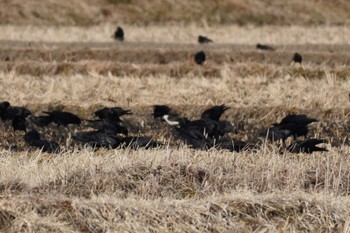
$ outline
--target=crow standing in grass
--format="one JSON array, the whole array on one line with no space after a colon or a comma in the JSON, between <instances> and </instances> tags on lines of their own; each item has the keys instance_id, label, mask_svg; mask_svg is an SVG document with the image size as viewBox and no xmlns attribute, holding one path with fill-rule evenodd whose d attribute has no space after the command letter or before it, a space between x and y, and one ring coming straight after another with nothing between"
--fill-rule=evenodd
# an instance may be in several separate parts
<instances>
[{"instance_id":1,"label":"crow standing in grass","mask_svg":"<svg viewBox=\"0 0 350 233\"><path fill-rule=\"evenodd\" d=\"M298 63L301 64L303 59L301 55L298 53L294 53L293 58L292 56L292 60L294 63Z\"/></svg>"},{"instance_id":2,"label":"crow standing in grass","mask_svg":"<svg viewBox=\"0 0 350 233\"><path fill-rule=\"evenodd\" d=\"M42 112L46 114L47 114L47 120L50 119L50 121L56 123L59 127L60 125L64 126L68 126L70 124L80 125L81 121L81 119L73 113L61 111L52 111L50 112L46 111Z\"/></svg>"},{"instance_id":3,"label":"crow standing in grass","mask_svg":"<svg viewBox=\"0 0 350 233\"><path fill-rule=\"evenodd\" d=\"M206 53L205 55L204 51L200 51L198 52L194 55L194 59L195 63L199 65L203 65L206 60Z\"/></svg>"},{"instance_id":4,"label":"crow standing in grass","mask_svg":"<svg viewBox=\"0 0 350 233\"><path fill-rule=\"evenodd\" d=\"M198 37L198 43L203 44L207 43L211 43L214 41L212 40L207 37L200 35Z\"/></svg>"},{"instance_id":5,"label":"crow standing in grass","mask_svg":"<svg viewBox=\"0 0 350 233\"><path fill-rule=\"evenodd\" d=\"M59 146L58 143L57 143L53 141L49 141L42 139L41 139L40 135L37 130L34 129L24 135L24 139L26 143L30 146L35 147L42 150L43 152L47 152L52 153L61 151Z\"/></svg>"},{"instance_id":6,"label":"crow standing in grass","mask_svg":"<svg viewBox=\"0 0 350 233\"><path fill-rule=\"evenodd\" d=\"M266 45L265 45L258 43L256 46L257 49L268 51L274 51L275 49L270 46Z\"/></svg>"},{"instance_id":7,"label":"crow standing in grass","mask_svg":"<svg viewBox=\"0 0 350 233\"><path fill-rule=\"evenodd\" d=\"M114 34L114 39L120 41L124 41L124 32L122 28L118 26Z\"/></svg>"},{"instance_id":8,"label":"crow standing in grass","mask_svg":"<svg viewBox=\"0 0 350 233\"><path fill-rule=\"evenodd\" d=\"M291 114L293 115L288 115L284 118L282 119L280 123L276 123L260 136L267 136L270 140L274 141L278 141L280 140L284 141L288 138L292 136L293 136L295 140L296 138L302 136L306 137L308 133L308 126L310 123L317 122L317 119L307 117L305 114Z\"/></svg>"}]
</instances>

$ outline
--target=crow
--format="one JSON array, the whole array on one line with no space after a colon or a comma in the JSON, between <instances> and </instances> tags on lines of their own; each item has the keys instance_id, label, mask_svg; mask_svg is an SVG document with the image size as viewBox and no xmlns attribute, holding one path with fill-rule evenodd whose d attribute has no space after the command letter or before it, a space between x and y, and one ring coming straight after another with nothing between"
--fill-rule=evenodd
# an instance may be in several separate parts
<instances>
[{"instance_id":1,"label":"crow","mask_svg":"<svg viewBox=\"0 0 350 233\"><path fill-rule=\"evenodd\" d=\"M115 32L114 33L114 39L120 41L124 41L124 30L120 27L118 26Z\"/></svg>"},{"instance_id":2,"label":"crow","mask_svg":"<svg viewBox=\"0 0 350 233\"><path fill-rule=\"evenodd\" d=\"M194 59L195 63L199 65L203 65L206 60L206 53L205 55L204 51L200 51L198 52L194 55Z\"/></svg>"},{"instance_id":3,"label":"crow","mask_svg":"<svg viewBox=\"0 0 350 233\"><path fill-rule=\"evenodd\" d=\"M119 138L118 137L107 134L99 130L95 131L83 132L78 132L73 135L73 139L82 143L86 145L98 148L104 147L102 148L111 148L115 149L119 146L121 142Z\"/></svg>"},{"instance_id":4,"label":"crow","mask_svg":"<svg viewBox=\"0 0 350 233\"><path fill-rule=\"evenodd\" d=\"M51 117L49 116L37 116L31 115L33 116L30 116L29 120L34 124L39 127L45 127L49 125L52 121Z\"/></svg>"},{"instance_id":5,"label":"crow","mask_svg":"<svg viewBox=\"0 0 350 233\"><path fill-rule=\"evenodd\" d=\"M17 117L21 118L25 118L32 114L31 111L26 108L22 107L11 106L9 102L4 102L0 103L0 116L1 120L5 121L8 120L12 120Z\"/></svg>"},{"instance_id":6,"label":"crow","mask_svg":"<svg viewBox=\"0 0 350 233\"><path fill-rule=\"evenodd\" d=\"M280 140L285 141L288 137L293 136L295 140L298 137L302 136L306 137L309 131L307 126L311 123L316 122L317 122L317 119L312 118L308 118L306 115L302 114L293 114L291 115L287 115L286 117L282 119L280 123L276 123L270 128L262 134L260 135L262 136L266 136L272 141L276 141Z\"/></svg>"},{"instance_id":7,"label":"crow","mask_svg":"<svg viewBox=\"0 0 350 233\"><path fill-rule=\"evenodd\" d=\"M159 118L163 118L164 115L168 115L171 111L171 108L169 106L165 105L153 105L153 113L154 119Z\"/></svg>"},{"instance_id":8,"label":"crow","mask_svg":"<svg viewBox=\"0 0 350 233\"><path fill-rule=\"evenodd\" d=\"M201 119L210 119L215 121L219 121L220 119L220 118L225 111L229 109L229 107L228 107L223 104L224 105L215 106L204 111L201 115Z\"/></svg>"},{"instance_id":9,"label":"crow","mask_svg":"<svg viewBox=\"0 0 350 233\"><path fill-rule=\"evenodd\" d=\"M283 118L279 124L283 124L294 123L302 125L307 125L314 122L318 122L318 120L314 118L308 118L307 115L303 114L290 114Z\"/></svg>"},{"instance_id":10,"label":"crow","mask_svg":"<svg viewBox=\"0 0 350 233\"><path fill-rule=\"evenodd\" d=\"M124 124L120 121L116 121L106 118L108 119L96 120L88 120L88 124L87 125L92 128L99 130L99 131L109 135L113 135L122 134L126 136L128 135L128 130Z\"/></svg>"},{"instance_id":11,"label":"crow","mask_svg":"<svg viewBox=\"0 0 350 233\"><path fill-rule=\"evenodd\" d=\"M301 64L303 59L302 60L302 56L298 53L294 53L293 58L292 56L292 60L294 63L298 63Z\"/></svg>"},{"instance_id":12,"label":"crow","mask_svg":"<svg viewBox=\"0 0 350 233\"><path fill-rule=\"evenodd\" d=\"M27 123L25 118L20 117L16 117L12 119L12 126L14 131L22 131L26 132L26 127Z\"/></svg>"},{"instance_id":13,"label":"crow","mask_svg":"<svg viewBox=\"0 0 350 233\"><path fill-rule=\"evenodd\" d=\"M198 37L198 43L202 44L207 43L211 43L214 41L204 36L200 35Z\"/></svg>"},{"instance_id":14,"label":"crow","mask_svg":"<svg viewBox=\"0 0 350 233\"><path fill-rule=\"evenodd\" d=\"M287 148L288 151L292 153L308 153L310 154L317 151L329 151L325 148L319 147L316 146L319 144L323 143L327 143L327 141L322 139L307 139L303 141L297 141L293 143L289 146Z\"/></svg>"},{"instance_id":15,"label":"crow","mask_svg":"<svg viewBox=\"0 0 350 233\"><path fill-rule=\"evenodd\" d=\"M228 150L232 152L240 152L251 148L254 146L253 144L242 141L236 141L229 139L222 139L216 142L216 147L217 149L221 149Z\"/></svg>"},{"instance_id":16,"label":"crow","mask_svg":"<svg viewBox=\"0 0 350 233\"><path fill-rule=\"evenodd\" d=\"M49 115L50 121L56 123L58 126L63 125L61 126L66 126L70 124L73 124L80 125L81 121L81 119L73 113L61 111L53 111L49 112L47 111L42 112Z\"/></svg>"},{"instance_id":17,"label":"crow","mask_svg":"<svg viewBox=\"0 0 350 233\"><path fill-rule=\"evenodd\" d=\"M162 144L161 143L154 140L150 137L144 136L140 136L136 137L126 137L121 139L121 144L120 144L122 148L129 148L136 149L143 148L147 149L152 148L156 148L162 146Z\"/></svg>"},{"instance_id":18,"label":"crow","mask_svg":"<svg viewBox=\"0 0 350 233\"><path fill-rule=\"evenodd\" d=\"M257 49L269 51L274 51L275 49L270 46L266 45L265 45L258 43L256 46Z\"/></svg>"},{"instance_id":19,"label":"crow","mask_svg":"<svg viewBox=\"0 0 350 233\"><path fill-rule=\"evenodd\" d=\"M60 151L60 146L54 141L49 141L41 139L40 135L37 130L33 129L25 134L24 137L25 142L30 146L38 148L42 150L43 152L56 153Z\"/></svg>"},{"instance_id":20,"label":"crow","mask_svg":"<svg viewBox=\"0 0 350 233\"><path fill-rule=\"evenodd\" d=\"M100 119L108 119L112 120L114 117L114 120L119 121L121 121L120 117L124 115L128 115L132 114L131 110L126 110L120 107L116 107L108 108L110 107L105 107L103 108L98 110L94 112L94 115L98 117Z\"/></svg>"}]
</instances>

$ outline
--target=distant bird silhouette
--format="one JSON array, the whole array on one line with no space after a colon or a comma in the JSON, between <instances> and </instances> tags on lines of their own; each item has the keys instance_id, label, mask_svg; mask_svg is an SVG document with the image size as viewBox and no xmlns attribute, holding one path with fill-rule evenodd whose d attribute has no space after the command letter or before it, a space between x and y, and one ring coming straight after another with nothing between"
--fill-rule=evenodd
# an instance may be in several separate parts
<instances>
[{"instance_id":1,"label":"distant bird silhouette","mask_svg":"<svg viewBox=\"0 0 350 233\"><path fill-rule=\"evenodd\" d=\"M256 46L257 49L269 51L274 51L275 49L270 46L266 45L265 45L258 43Z\"/></svg>"},{"instance_id":2,"label":"distant bird silhouette","mask_svg":"<svg viewBox=\"0 0 350 233\"><path fill-rule=\"evenodd\" d=\"M158 118L162 118L164 115L168 115L170 113L171 109L169 106L165 105L153 105L153 113L154 119Z\"/></svg>"},{"instance_id":3,"label":"distant bird silhouette","mask_svg":"<svg viewBox=\"0 0 350 233\"><path fill-rule=\"evenodd\" d=\"M206 110L201 114L201 118L204 119L210 119L215 121L219 121L220 119L220 118L225 111L229 109L230 108L224 105L218 105L220 106L215 106Z\"/></svg>"},{"instance_id":4,"label":"distant bird silhouette","mask_svg":"<svg viewBox=\"0 0 350 233\"><path fill-rule=\"evenodd\" d=\"M319 147L316 146L319 144L323 143L327 143L327 141L322 139L307 139L303 141L297 141L293 143L289 146L288 145L287 150L293 153L312 153L318 151L329 151L325 148Z\"/></svg>"},{"instance_id":5,"label":"distant bird silhouette","mask_svg":"<svg viewBox=\"0 0 350 233\"><path fill-rule=\"evenodd\" d=\"M292 60L294 63L298 63L301 64L303 59L301 55L298 53L294 53Z\"/></svg>"},{"instance_id":6,"label":"distant bird silhouette","mask_svg":"<svg viewBox=\"0 0 350 233\"><path fill-rule=\"evenodd\" d=\"M66 126L70 124L73 124L80 125L81 121L81 119L73 113L61 111L55 111L47 112L49 111L44 111L42 112L49 115L50 121L56 123L58 126L63 125L61 126Z\"/></svg>"},{"instance_id":7,"label":"distant bird silhouette","mask_svg":"<svg viewBox=\"0 0 350 233\"><path fill-rule=\"evenodd\" d=\"M131 110L126 110L120 107L116 107L108 108L110 107L105 107L101 109L94 112L95 116L96 116L101 119L106 119L118 121L121 121L120 117L125 115L129 115L132 114Z\"/></svg>"},{"instance_id":8,"label":"distant bird silhouette","mask_svg":"<svg viewBox=\"0 0 350 233\"><path fill-rule=\"evenodd\" d=\"M121 41L124 41L124 30L120 27L118 26L114 34L114 39Z\"/></svg>"},{"instance_id":9,"label":"distant bird silhouette","mask_svg":"<svg viewBox=\"0 0 350 233\"><path fill-rule=\"evenodd\" d=\"M205 55L204 51L200 51L198 52L194 55L194 59L195 63L199 65L203 65L206 60L206 53Z\"/></svg>"},{"instance_id":10,"label":"distant bird silhouette","mask_svg":"<svg viewBox=\"0 0 350 233\"><path fill-rule=\"evenodd\" d=\"M30 146L35 147L42 150L43 152L47 152L52 153L61 151L59 146L58 143L57 143L53 141L49 141L41 139L40 135L37 130L34 129L24 135L24 139L26 143Z\"/></svg>"},{"instance_id":11,"label":"distant bird silhouette","mask_svg":"<svg viewBox=\"0 0 350 233\"><path fill-rule=\"evenodd\" d=\"M214 41L212 40L207 37L200 35L198 37L198 43L202 44L207 43L211 43Z\"/></svg>"}]
</instances>

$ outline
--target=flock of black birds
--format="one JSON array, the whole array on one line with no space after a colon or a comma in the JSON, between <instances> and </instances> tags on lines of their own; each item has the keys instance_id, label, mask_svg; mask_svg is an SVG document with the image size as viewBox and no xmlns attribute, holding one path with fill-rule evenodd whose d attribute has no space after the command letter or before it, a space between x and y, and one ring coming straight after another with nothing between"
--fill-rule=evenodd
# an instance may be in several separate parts
<instances>
[{"instance_id":1,"label":"flock of black birds","mask_svg":"<svg viewBox=\"0 0 350 233\"><path fill-rule=\"evenodd\" d=\"M2 102L0 105L0 119L5 124L9 124L14 131L25 131L23 138L28 146L40 149L45 152L61 152L61 147L57 142L46 140L38 131L51 125L51 129L55 129L63 128L69 134L76 145L87 146L94 148L106 148L110 149L123 148L150 148L165 147L166 145L148 136L130 136L127 123L121 119L124 115L129 115L133 113L129 110L126 110L120 107L105 107L94 112L95 119L82 119L78 116L72 113L63 111L43 111L45 115L37 116L33 115L30 110L24 107L13 106L8 102ZM300 114L288 115L279 123L275 123L268 129L262 131L259 135L262 140L255 142L247 142L234 140L229 137L229 133L237 133L236 127L230 122L225 120L221 120L221 116L230 108L224 105L215 106L208 109L201 113L200 119L191 120L176 113L169 106L163 105L153 105L153 114L154 120L160 119L159 123L164 122L170 127L174 137L181 140L187 145L194 149L207 150L214 148L220 150L224 150L240 152L240 151L260 148L263 142L269 141L274 142L278 141L282 143L284 149L293 153L301 153L299 152L311 153L315 151L328 151L324 148L316 146L321 143L326 143L324 139L307 138L309 130L308 125L318 120ZM72 125L78 125L79 131L71 132L69 126ZM287 146L285 143L288 138L295 140ZM298 139L303 136L303 140Z\"/></svg>"},{"instance_id":2,"label":"flock of black birds","mask_svg":"<svg viewBox=\"0 0 350 233\"><path fill-rule=\"evenodd\" d=\"M57 152L61 151L60 145L54 141L49 141L45 139L39 134L38 129L47 127L51 124L55 124L59 128L64 128L76 143L95 148L142 148L151 148L165 146L151 137L145 136L129 136L128 126L121 118L122 116L132 114L130 110L126 110L119 107L109 108L105 107L93 113L97 119L85 120L72 113L63 111L42 111L46 115L34 116L28 108L13 106L8 102L0 102L0 118L2 122L10 122L11 126L14 131L24 131L25 134L23 138L26 144L32 147L40 149L45 152ZM153 113L154 119L158 118L165 122L171 127L175 137L181 140L186 144L195 149L208 150L213 148L239 152L240 151L259 147L259 143L247 142L232 140L228 134L237 132L235 126L228 121L220 120L223 113L230 108L224 105L215 106L204 111L201 115L200 119L192 120L173 112L171 108L165 105L155 105ZM273 124L272 127L260 133L259 136L270 141L281 141L286 149L291 152L296 153L302 152L311 153L315 151L326 151L326 149L316 145L327 142L323 139L307 138L309 124L318 120L309 118L305 115L288 115L279 123ZM199 51L194 56L194 61L200 65L204 64L206 60L206 55L204 51ZM124 41L124 32L122 28L118 27L113 36L117 41ZM81 128L82 121L87 129L72 133L69 130L69 125L77 125ZM213 43L213 40L201 35L198 38L198 43L202 44L209 43ZM257 44L256 48L261 50L274 51L275 49L267 45ZM295 63L302 63L302 57L299 53L295 53L292 59ZM294 140L288 147L285 142L291 136ZM298 140L299 137L304 137L304 140Z\"/></svg>"},{"instance_id":3,"label":"flock of black birds","mask_svg":"<svg viewBox=\"0 0 350 233\"><path fill-rule=\"evenodd\" d=\"M202 50L196 53L195 53L193 58L195 63L199 65L203 65L204 64L206 60L206 56L205 52ZM113 36L115 40L122 41L124 41L124 30L120 27L118 26ZM205 36L201 35L199 35L197 40L199 44L202 44L213 43L213 40ZM275 51L275 48L271 47L271 46L258 43L256 46L257 49L267 51ZM301 64L302 62L302 56L298 53L294 53L293 57L292 58L292 62Z\"/></svg>"}]
</instances>

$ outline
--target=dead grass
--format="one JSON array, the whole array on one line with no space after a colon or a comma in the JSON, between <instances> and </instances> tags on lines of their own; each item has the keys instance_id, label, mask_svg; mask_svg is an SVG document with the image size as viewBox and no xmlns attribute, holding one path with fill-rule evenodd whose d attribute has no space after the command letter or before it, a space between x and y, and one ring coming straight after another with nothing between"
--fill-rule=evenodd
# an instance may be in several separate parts
<instances>
[{"instance_id":1,"label":"dead grass","mask_svg":"<svg viewBox=\"0 0 350 233\"><path fill-rule=\"evenodd\" d=\"M57 155L49 155L36 150L24 150L23 133L11 131L5 123L0 123L0 231L7 232L266 232L348 232L350 224L349 211L350 174L349 143L349 77L347 43L348 29L341 27L321 27L312 29L304 27L281 28L277 27L218 27L219 32L231 29L228 33L217 34L216 41L227 42L235 33L234 42L246 44L216 44L204 47L208 54L208 62L202 67L193 65L191 55L201 46L187 43L192 42L203 29L188 24L182 32L179 26L165 28L151 26L144 29L133 26L136 30L130 32L129 42L121 44L109 42L106 36L113 27L109 26L82 28L69 27L51 28L2 26L0 36L21 41L1 41L0 46L0 100L8 100L14 105L26 105L37 115L43 110L58 108L73 112L85 118L91 118L91 112L101 106L119 106L130 109L135 113L125 119L133 125L129 131L134 135L150 135L169 144L169 147L155 150L96 150L75 148ZM264 144L261 149L237 153L212 150L205 152L174 146L170 130L163 124L154 120L151 115L152 104L168 104L180 113L194 119L208 106L224 103L231 107L222 117L235 123L240 133L231 137L238 140L256 140L259 130L281 119L287 112L305 113L321 121L310 126L310 137L326 138L330 143L325 145L330 151L326 153L304 154L292 154L284 152L276 145ZM264 53L255 51L252 45L261 40L278 45L277 53ZM59 128L41 129L46 138L57 140L64 148L66 138L62 136ZM301 51L306 63L301 67L288 65L290 56L295 51ZM174 42L177 37L181 43L139 43L139 41L160 41L163 34L165 42ZM292 44L304 33L300 43L330 43L325 46L321 44ZM74 43L64 41L68 34ZM82 128L71 128L72 132Z\"/></svg>"},{"instance_id":2,"label":"dead grass","mask_svg":"<svg viewBox=\"0 0 350 233\"><path fill-rule=\"evenodd\" d=\"M313 27L303 26L261 26L263 27L247 26L242 27L233 25L223 26L200 26L193 24L188 25L181 25L157 26L153 25L145 26L123 25L125 33L125 40L128 42L144 42L167 43L197 43L197 37L202 34L212 38L216 44L243 44L254 45L258 43L263 43L280 45L321 44L348 44L348 39L350 36L350 29L345 26L317 26ZM106 24L101 25L85 27L63 26L54 27L50 26L30 26L26 25L22 26L6 25L0 26L0 40L38 41L43 42L113 42L112 36L116 28L116 25Z\"/></svg>"},{"instance_id":3,"label":"dead grass","mask_svg":"<svg viewBox=\"0 0 350 233\"><path fill-rule=\"evenodd\" d=\"M331 149L330 153L310 155L279 154L268 148L258 153L244 153L240 154L192 151L187 149L175 150L132 151L124 150L94 152L87 150L65 153L60 156L50 156L38 153L17 154L3 150L0 158L1 184L2 229L13 231L47 231L70 232L74 231L103 232L109 230L143 232L164 231L219 232L230 229L242 231L266 230L285 231L309 231L315 229L322 231L341 231L348 220L349 204L347 196L350 189L349 182L349 160L343 155L350 152L348 147L340 149Z\"/></svg>"},{"instance_id":4,"label":"dead grass","mask_svg":"<svg viewBox=\"0 0 350 233\"><path fill-rule=\"evenodd\" d=\"M19 0L0 2L1 16L0 24L13 24L58 25L85 25L98 24L107 22L114 23L125 23L143 25L153 24L180 23L188 23L195 22L199 24L235 24L244 25L248 24L261 25L271 24L274 25L310 25L331 24L336 25L349 23L349 3L344 0L339 0L332 4L324 0L323 1L311 0L307 2L296 0L281 3L279 0L265 1L256 1L258 0L246 1L239 0L231 1L227 0L221 1L190 1L180 0L175 2L171 1L166 1L152 0L147 2L139 0L90 0L82 2L77 0L73 0L68 2L63 2L55 0L48 0L44 2L30 1L23 2Z\"/></svg>"}]
</instances>

